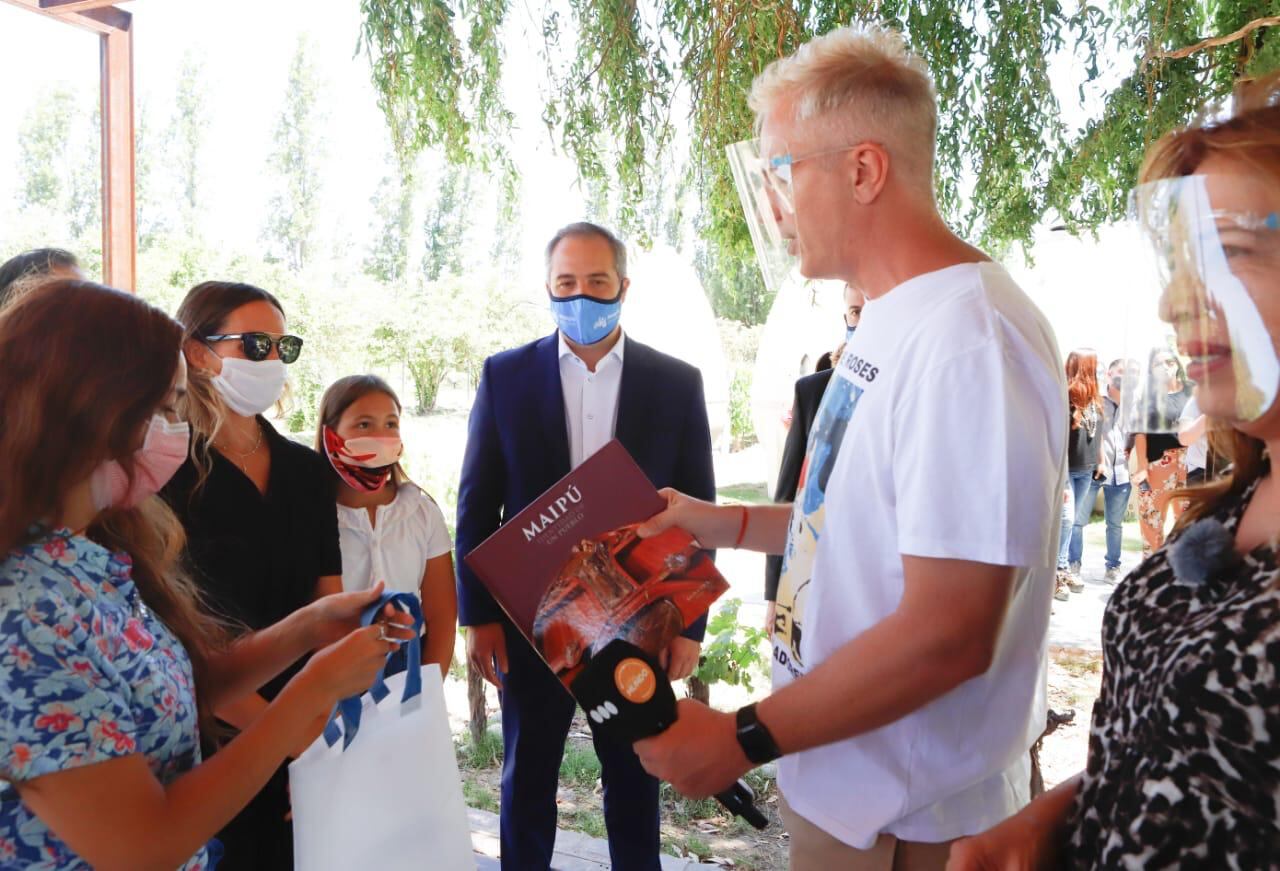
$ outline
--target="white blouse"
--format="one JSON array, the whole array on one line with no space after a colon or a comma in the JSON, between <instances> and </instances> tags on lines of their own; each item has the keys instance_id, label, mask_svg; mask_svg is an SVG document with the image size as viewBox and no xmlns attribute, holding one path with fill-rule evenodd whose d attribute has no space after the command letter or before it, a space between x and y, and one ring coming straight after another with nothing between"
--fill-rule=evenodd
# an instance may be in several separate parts
<instances>
[{"instance_id":1,"label":"white blouse","mask_svg":"<svg viewBox=\"0 0 1280 871\"><path fill-rule=\"evenodd\" d=\"M367 509L337 505L342 562L342 579L344 591L366 590L381 579L387 591L419 593L427 561L451 552L452 547L443 513L434 500L416 485L406 482L399 485L395 499L389 504L376 507L376 523L371 523Z\"/></svg>"}]
</instances>

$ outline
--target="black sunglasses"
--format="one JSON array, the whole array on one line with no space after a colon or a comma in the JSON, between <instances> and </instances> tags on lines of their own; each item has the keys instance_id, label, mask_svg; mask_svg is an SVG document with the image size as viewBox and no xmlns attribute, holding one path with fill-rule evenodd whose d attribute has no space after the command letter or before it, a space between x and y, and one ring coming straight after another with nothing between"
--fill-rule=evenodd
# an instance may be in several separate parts
<instances>
[{"instance_id":1,"label":"black sunglasses","mask_svg":"<svg viewBox=\"0 0 1280 871\"><path fill-rule=\"evenodd\" d=\"M269 356L273 345L277 348L280 360L287 365L297 360L303 345L303 338L291 335L282 335L274 339L266 332L246 332L235 334L222 334L205 336L204 340L209 343L228 340L240 339L244 354L250 361L263 361Z\"/></svg>"}]
</instances>

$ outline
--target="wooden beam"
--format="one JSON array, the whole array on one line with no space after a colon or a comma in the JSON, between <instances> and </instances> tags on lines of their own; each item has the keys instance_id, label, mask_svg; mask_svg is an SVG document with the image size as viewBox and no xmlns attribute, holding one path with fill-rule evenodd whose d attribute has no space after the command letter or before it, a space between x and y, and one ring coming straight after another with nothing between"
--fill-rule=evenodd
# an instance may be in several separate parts
<instances>
[{"instance_id":1,"label":"wooden beam","mask_svg":"<svg viewBox=\"0 0 1280 871\"><path fill-rule=\"evenodd\" d=\"M128 30L131 26L131 13L109 5L80 11L69 11L57 8L43 8L39 0L0 0L68 24L100 34L106 34L121 30Z\"/></svg>"},{"instance_id":2,"label":"wooden beam","mask_svg":"<svg viewBox=\"0 0 1280 871\"><path fill-rule=\"evenodd\" d=\"M136 285L135 140L133 86L133 48L131 28L115 29L101 35L101 109L103 184L102 224L103 238L103 279L106 284L124 290L135 291Z\"/></svg>"},{"instance_id":3,"label":"wooden beam","mask_svg":"<svg viewBox=\"0 0 1280 871\"><path fill-rule=\"evenodd\" d=\"M62 20L105 34L121 31L131 31L132 21L132 14L112 6L57 16Z\"/></svg>"},{"instance_id":4,"label":"wooden beam","mask_svg":"<svg viewBox=\"0 0 1280 871\"><path fill-rule=\"evenodd\" d=\"M62 13L77 12L105 7L114 5L115 0L37 0L41 9L61 14Z\"/></svg>"}]
</instances>

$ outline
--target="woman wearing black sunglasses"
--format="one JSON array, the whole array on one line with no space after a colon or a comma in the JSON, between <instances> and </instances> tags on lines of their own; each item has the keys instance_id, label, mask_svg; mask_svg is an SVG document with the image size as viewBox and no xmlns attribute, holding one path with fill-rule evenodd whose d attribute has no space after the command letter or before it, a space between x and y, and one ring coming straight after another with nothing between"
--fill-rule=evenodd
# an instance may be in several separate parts
<instances>
[{"instance_id":1,"label":"woman wearing black sunglasses","mask_svg":"<svg viewBox=\"0 0 1280 871\"><path fill-rule=\"evenodd\" d=\"M190 374L185 409L193 434L190 457L163 493L187 528L190 569L214 607L229 620L255 630L272 624L321 596L341 591L341 557L332 479L322 456L280 435L262 415L278 401L285 387L286 365L297 360L303 340L288 334L283 307L270 292L245 284L208 281L193 288L177 310ZM226 848L222 871L293 867L286 769L282 767L259 795L219 836ZM243 730L260 715L298 667L300 662L255 694L214 713L235 729Z\"/></svg>"}]
</instances>

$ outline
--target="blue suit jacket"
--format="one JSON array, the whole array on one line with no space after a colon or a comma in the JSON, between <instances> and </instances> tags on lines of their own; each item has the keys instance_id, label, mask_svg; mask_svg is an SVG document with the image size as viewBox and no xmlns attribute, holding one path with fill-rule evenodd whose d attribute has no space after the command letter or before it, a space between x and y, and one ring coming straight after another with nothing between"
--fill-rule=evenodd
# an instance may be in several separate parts
<instances>
[{"instance_id":1,"label":"blue suit jacket","mask_svg":"<svg viewBox=\"0 0 1280 871\"><path fill-rule=\"evenodd\" d=\"M459 620L464 626L494 623L507 618L464 561L469 552L571 470L565 409L560 374L558 333L486 359L471 416L459 488L456 537ZM615 435L657 488L670 487L703 500L715 500L715 487L710 435L701 376L696 368L627 337L621 378ZM687 629L685 636L701 641L705 627L705 618Z\"/></svg>"}]
</instances>

